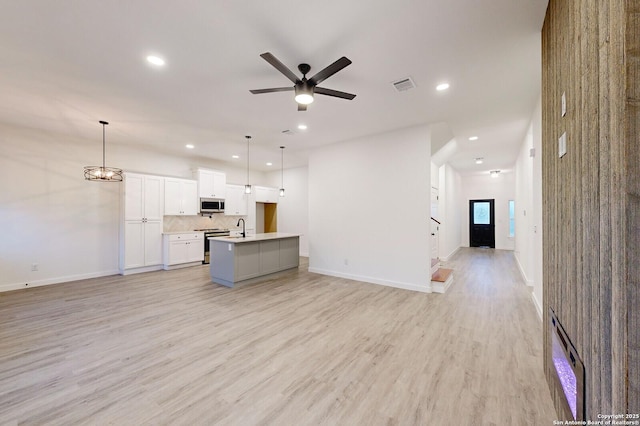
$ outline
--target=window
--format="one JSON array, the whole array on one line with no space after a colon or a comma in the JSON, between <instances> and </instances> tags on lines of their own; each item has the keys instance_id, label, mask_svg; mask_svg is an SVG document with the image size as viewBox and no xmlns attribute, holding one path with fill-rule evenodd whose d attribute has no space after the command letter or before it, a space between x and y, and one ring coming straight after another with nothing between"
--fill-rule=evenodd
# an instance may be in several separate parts
<instances>
[{"instance_id":1,"label":"window","mask_svg":"<svg viewBox=\"0 0 640 426\"><path fill-rule=\"evenodd\" d=\"M509 237L513 238L515 235L515 204L514 200L509 200L508 204L509 206Z\"/></svg>"},{"instance_id":2,"label":"window","mask_svg":"<svg viewBox=\"0 0 640 426\"><path fill-rule=\"evenodd\" d=\"M474 210L473 211L473 223L477 225L484 224L490 224L490 202L475 202L473 206Z\"/></svg>"}]
</instances>

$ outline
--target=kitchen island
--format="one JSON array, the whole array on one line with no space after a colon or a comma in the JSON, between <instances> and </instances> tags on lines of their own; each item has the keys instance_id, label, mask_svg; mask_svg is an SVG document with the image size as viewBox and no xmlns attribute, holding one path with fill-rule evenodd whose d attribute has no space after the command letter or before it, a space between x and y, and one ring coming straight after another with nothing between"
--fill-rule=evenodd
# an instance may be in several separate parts
<instances>
[{"instance_id":1,"label":"kitchen island","mask_svg":"<svg viewBox=\"0 0 640 426\"><path fill-rule=\"evenodd\" d=\"M243 237L236 236L216 237L209 238L210 248L210 275L213 282L230 287L240 284L254 281L258 278L285 270L299 267L299 235L275 232Z\"/></svg>"}]
</instances>

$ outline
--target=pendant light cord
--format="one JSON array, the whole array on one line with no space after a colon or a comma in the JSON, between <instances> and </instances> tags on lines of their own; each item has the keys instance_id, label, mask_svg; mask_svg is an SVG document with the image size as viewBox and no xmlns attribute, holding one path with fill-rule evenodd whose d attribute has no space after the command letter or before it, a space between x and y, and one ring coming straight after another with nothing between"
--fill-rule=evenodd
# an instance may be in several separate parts
<instances>
[{"instance_id":1,"label":"pendant light cord","mask_svg":"<svg viewBox=\"0 0 640 426\"><path fill-rule=\"evenodd\" d=\"M104 122L102 122L103 128L103 171L105 168L106 162L105 155L106 157L105 140L105 127L106 123Z\"/></svg>"},{"instance_id":2,"label":"pendant light cord","mask_svg":"<svg viewBox=\"0 0 640 426\"><path fill-rule=\"evenodd\" d=\"M284 146L279 147L281 148L281 188L284 188L283 181L283 169L284 165L283 160Z\"/></svg>"},{"instance_id":3,"label":"pendant light cord","mask_svg":"<svg viewBox=\"0 0 640 426\"><path fill-rule=\"evenodd\" d=\"M250 177L249 164L249 159L250 149L249 144L251 137L250 135L246 135L245 137L247 141L247 181L246 185L250 185L250 180L249 182Z\"/></svg>"}]
</instances>

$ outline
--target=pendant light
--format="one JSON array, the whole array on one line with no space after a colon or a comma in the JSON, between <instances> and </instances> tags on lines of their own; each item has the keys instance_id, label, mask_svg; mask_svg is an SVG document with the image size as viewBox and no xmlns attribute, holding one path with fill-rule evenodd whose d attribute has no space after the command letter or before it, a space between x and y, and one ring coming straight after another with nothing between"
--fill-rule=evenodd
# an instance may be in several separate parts
<instances>
[{"instance_id":1,"label":"pendant light","mask_svg":"<svg viewBox=\"0 0 640 426\"><path fill-rule=\"evenodd\" d=\"M283 183L283 163L284 165L283 159L283 155L285 147L284 146L280 146L281 152L281 186L279 191L279 195L280 197L284 197L285 195L285 191Z\"/></svg>"},{"instance_id":2,"label":"pendant light","mask_svg":"<svg viewBox=\"0 0 640 426\"><path fill-rule=\"evenodd\" d=\"M122 169L107 167L105 165L105 126L109 124L108 122L104 121L98 121L103 127L103 159L102 166L84 166L84 176L86 180L94 181L113 182L121 182L123 179L123 173Z\"/></svg>"},{"instance_id":3,"label":"pendant light","mask_svg":"<svg viewBox=\"0 0 640 426\"><path fill-rule=\"evenodd\" d=\"M245 186L245 194L251 194L252 189L250 184L249 175L249 144L251 137L250 135L246 135L245 137L247 141L247 182Z\"/></svg>"}]
</instances>

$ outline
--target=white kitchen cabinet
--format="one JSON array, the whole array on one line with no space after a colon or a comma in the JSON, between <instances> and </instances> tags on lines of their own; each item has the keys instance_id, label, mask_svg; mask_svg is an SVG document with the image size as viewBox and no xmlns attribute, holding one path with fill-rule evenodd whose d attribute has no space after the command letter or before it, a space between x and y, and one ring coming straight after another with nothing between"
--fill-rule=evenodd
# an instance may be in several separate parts
<instances>
[{"instance_id":1,"label":"white kitchen cabinet","mask_svg":"<svg viewBox=\"0 0 640 426\"><path fill-rule=\"evenodd\" d=\"M167 234L163 235L163 241L164 253L163 257L164 269L168 270L181 267L200 265L204 259L204 232L187 232L176 234Z\"/></svg>"},{"instance_id":2,"label":"white kitchen cabinet","mask_svg":"<svg viewBox=\"0 0 640 426\"><path fill-rule=\"evenodd\" d=\"M255 186L255 201L265 203L277 203L279 198L279 189L275 188L258 186Z\"/></svg>"},{"instance_id":3,"label":"white kitchen cabinet","mask_svg":"<svg viewBox=\"0 0 640 426\"><path fill-rule=\"evenodd\" d=\"M165 178L164 207L164 215L198 215L198 185L197 181L177 178Z\"/></svg>"},{"instance_id":4,"label":"white kitchen cabinet","mask_svg":"<svg viewBox=\"0 0 640 426\"><path fill-rule=\"evenodd\" d=\"M198 191L199 198L211 198L226 199L226 175L224 172L202 169L197 169Z\"/></svg>"},{"instance_id":5,"label":"white kitchen cabinet","mask_svg":"<svg viewBox=\"0 0 640 426\"><path fill-rule=\"evenodd\" d=\"M164 177L127 173L124 178L123 193L123 200L121 224L121 238L119 262L121 274L154 270L161 269L162 261L162 243L164 196Z\"/></svg>"},{"instance_id":6,"label":"white kitchen cabinet","mask_svg":"<svg viewBox=\"0 0 640 426\"><path fill-rule=\"evenodd\" d=\"M139 220L146 219L150 221L162 220L164 213L164 178L159 176L143 175L140 174L126 173L123 186L124 194L124 220Z\"/></svg>"},{"instance_id":7,"label":"white kitchen cabinet","mask_svg":"<svg viewBox=\"0 0 640 426\"><path fill-rule=\"evenodd\" d=\"M226 187L225 210L225 215L242 216L247 215L247 206L248 198L244 191L245 191L245 187L242 185L238 185L228 184Z\"/></svg>"}]
</instances>

